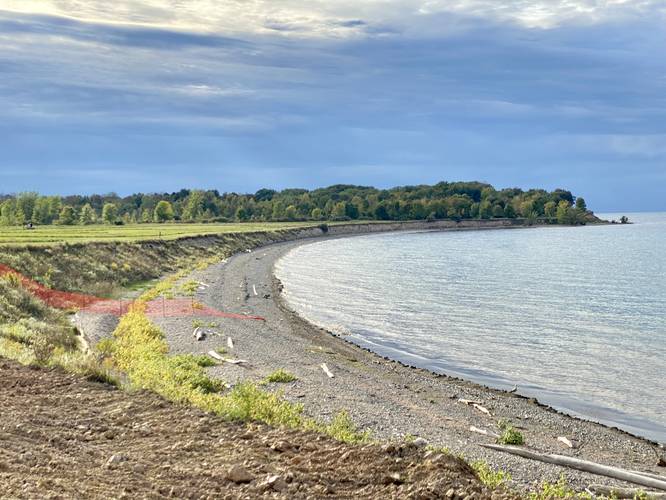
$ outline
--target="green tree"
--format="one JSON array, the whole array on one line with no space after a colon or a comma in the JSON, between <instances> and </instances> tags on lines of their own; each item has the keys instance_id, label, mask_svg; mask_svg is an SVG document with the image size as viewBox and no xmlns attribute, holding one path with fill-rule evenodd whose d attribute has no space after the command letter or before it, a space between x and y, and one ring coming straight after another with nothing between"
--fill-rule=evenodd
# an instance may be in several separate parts
<instances>
[{"instance_id":1,"label":"green tree","mask_svg":"<svg viewBox=\"0 0 666 500\"><path fill-rule=\"evenodd\" d=\"M118 210L116 205L112 203L107 203L103 205L102 215L102 219L104 223L109 224L113 224L117 221L118 217Z\"/></svg>"},{"instance_id":2,"label":"green tree","mask_svg":"<svg viewBox=\"0 0 666 500\"><path fill-rule=\"evenodd\" d=\"M380 202L376 207L374 213L375 218L378 220L390 220L390 217L391 218L386 205L385 202Z\"/></svg>"},{"instance_id":3,"label":"green tree","mask_svg":"<svg viewBox=\"0 0 666 500\"><path fill-rule=\"evenodd\" d=\"M556 203L554 201L550 201L545 204L544 209L545 216L551 218L557 217L557 211L558 207Z\"/></svg>"},{"instance_id":4,"label":"green tree","mask_svg":"<svg viewBox=\"0 0 666 500\"><path fill-rule=\"evenodd\" d=\"M331 215L333 219L342 219L346 218L346 203L344 202L339 202L334 205Z\"/></svg>"},{"instance_id":5,"label":"green tree","mask_svg":"<svg viewBox=\"0 0 666 500\"><path fill-rule=\"evenodd\" d=\"M76 221L76 213L73 207L68 205L64 205L61 210L58 219L58 224L63 225L73 225Z\"/></svg>"},{"instance_id":6,"label":"green tree","mask_svg":"<svg viewBox=\"0 0 666 500\"><path fill-rule=\"evenodd\" d=\"M33 222L40 224L51 224L55 218L55 215L51 213L51 207L50 202L48 197L38 197L35 202L32 217Z\"/></svg>"},{"instance_id":7,"label":"green tree","mask_svg":"<svg viewBox=\"0 0 666 500\"><path fill-rule=\"evenodd\" d=\"M571 206L568 201L562 201L559 202L557 210L557 218L558 224L573 225L579 222L578 215L579 217L579 212L572 207Z\"/></svg>"},{"instance_id":8,"label":"green tree","mask_svg":"<svg viewBox=\"0 0 666 500\"><path fill-rule=\"evenodd\" d=\"M237 208L236 212L235 217L238 221L247 221L249 218L249 214L246 208L245 208L241 206Z\"/></svg>"},{"instance_id":9,"label":"green tree","mask_svg":"<svg viewBox=\"0 0 666 500\"><path fill-rule=\"evenodd\" d=\"M154 210L154 221L160 223L168 221L173 220L174 216L174 211L171 203L165 200L160 200L157 204Z\"/></svg>"},{"instance_id":10,"label":"green tree","mask_svg":"<svg viewBox=\"0 0 666 500\"><path fill-rule=\"evenodd\" d=\"M146 223L150 223L152 220L151 210L148 208L143 208L141 212L141 216L140 218L141 222Z\"/></svg>"},{"instance_id":11,"label":"green tree","mask_svg":"<svg viewBox=\"0 0 666 500\"><path fill-rule=\"evenodd\" d=\"M293 221L297 219L298 212L295 206L293 205L289 205L285 210L285 216L289 221Z\"/></svg>"},{"instance_id":12,"label":"green tree","mask_svg":"<svg viewBox=\"0 0 666 500\"><path fill-rule=\"evenodd\" d=\"M323 217L323 213L321 209L317 207L312 210L311 215L312 219L317 220L321 220Z\"/></svg>"},{"instance_id":13,"label":"green tree","mask_svg":"<svg viewBox=\"0 0 666 500\"><path fill-rule=\"evenodd\" d=\"M87 225L94 224L96 220L96 215L95 211L89 203L86 203L81 209L79 219L79 223L83 225Z\"/></svg>"},{"instance_id":14,"label":"green tree","mask_svg":"<svg viewBox=\"0 0 666 500\"><path fill-rule=\"evenodd\" d=\"M195 221L201 219L205 210L205 195L204 191L198 190L194 190L189 195L186 200L183 212L183 219L189 221Z\"/></svg>"},{"instance_id":15,"label":"green tree","mask_svg":"<svg viewBox=\"0 0 666 500\"><path fill-rule=\"evenodd\" d=\"M587 212L587 208L585 200L581 197L577 197L575 207L576 205L576 210L582 213L586 213Z\"/></svg>"},{"instance_id":16,"label":"green tree","mask_svg":"<svg viewBox=\"0 0 666 500\"><path fill-rule=\"evenodd\" d=\"M16 198L16 218L18 223L21 224L32 221L33 213L36 202L38 198L38 194L34 192L25 192L19 194Z\"/></svg>"},{"instance_id":17,"label":"green tree","mask_svg":"<svg viewBox=\"0 0 666 500\"><path fill-rule=\"evenodd\" d=\"M16 224L15 209L15 201L11 199L4 201L0 207L0 224L7 226L12 226Z\"/></svg>"},{"instance_id":18,"label":"green tree","mask_svg":"<svg viewBox=\"0 0 666 500\"><path fill-rule=\"evenodd\" d=\"M491 217L492 213L492 207L490 203L490 202L484 200L480 203L479 208L479 213L478 217L481 219L488 219Z\"/></svg>"},{"instance_id":19,"label":"green tree","mask_svg":"<svg viewBox=\"0 0 666 500\"><path fill-rule=\"evenodd\" d=\"M345 205L345 214L348 218L353 219L358 219L359 215L359 211L358 206L352 203L346 202Z\"/></svg>"},{"instance_id":20,"label":"green tree","mask_svg":"<svg viewBox=\"0 0 666 500\"><path fill-rule=\"evenodd\" d=\"M531 212L535 212L535 205L533 201L531 200L524 200L520 205L520 213L522 217L527 218L533 213Z\"/></svg>"}]
</instances>

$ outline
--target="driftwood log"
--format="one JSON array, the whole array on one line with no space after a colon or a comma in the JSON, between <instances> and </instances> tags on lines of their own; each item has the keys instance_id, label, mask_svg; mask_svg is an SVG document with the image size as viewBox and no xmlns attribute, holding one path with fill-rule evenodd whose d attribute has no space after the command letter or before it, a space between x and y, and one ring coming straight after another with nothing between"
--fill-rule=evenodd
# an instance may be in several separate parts
<instances>
[{"instance_id":1,"label":"driftwood log","mask_svg":"<svg viewBox=\"0 0 666 500\"><path fill-rule=\"evenodd\" d=\"M650 499L666 499L666 493L646 492L640 489L624 488L612 487L604 485L598 485L592 484L588 488L591 492L597 495L602 495L610 498L627 499L631 499L638 498L641 493L646 493Z\"/></svg>"},{"instance_id":2,"label":"driftwood log","mask_svg":"<svg viewBox=\"0 0 666 500\"><path fill-rule=\"evenodd\" d=\"M600 464L571 457L552 454L544 454L513 446L506 446L490 444L481 444L480 446L530 459L561 466L576 469L581 471L625 481L646 487L666 491L666 478L660 478L643 473Z\"/></svg>"},{"instance_id":3,"label":"driftwood log","mask_svg":"<svg viewBox=\"0 0 666 500\"><path fill-rule=\"evenodd\" d=\"M469 431L473 432L496 438L500 438L500 435L493 432L485 429L481 429L474 426L470 426Z\"/></svg>"},{"instance_id":4,"label":"driftwood log","mask_svg":"<svg viewBox=\"0 0 666 500\"><path fill-rule=\"evenodd\" d=\"M333 378L334 376L325 363L322 363L320 366L321 368L324 372L329 378Z\"/></svg>"}]
</instances>

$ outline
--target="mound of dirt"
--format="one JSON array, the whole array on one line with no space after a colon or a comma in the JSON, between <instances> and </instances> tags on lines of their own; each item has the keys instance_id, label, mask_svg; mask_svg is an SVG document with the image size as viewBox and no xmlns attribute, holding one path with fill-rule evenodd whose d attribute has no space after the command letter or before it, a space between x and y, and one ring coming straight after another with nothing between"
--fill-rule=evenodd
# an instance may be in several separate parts
<instances>
[{"instance_id":1,"label":"mound of dirt","mask_svg":"<svg viewBox=\"0 0 666 500\"><path fill-rule=\"evenodd\" d=\"M495 498L512 496L485 489L467 464L453 457L423 450L413 445L384 445L350 446L315 433L293 430L282 430L254 424L245 425L228 423L196 410L168 403L152 393L140 392L131 394L58 371L24 367L13 362L0 359L0 413L0 489L2 496L26 498L107 498L111 497L246 498L264 497L281 498L317 497L374 498Z\"/></svg>"}]
</instances>

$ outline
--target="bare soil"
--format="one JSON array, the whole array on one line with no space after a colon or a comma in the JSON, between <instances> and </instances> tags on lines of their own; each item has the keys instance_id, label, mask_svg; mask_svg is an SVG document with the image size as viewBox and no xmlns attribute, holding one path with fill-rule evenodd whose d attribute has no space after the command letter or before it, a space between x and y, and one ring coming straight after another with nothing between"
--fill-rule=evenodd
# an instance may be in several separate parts
<instances>
[{"instance_id":1,"label":"bare soil","mask_svg":"<svg viewBox=\"0 0 666 500\"><path fill-rule=\"evenodd\" d=\"M0 359L0 498L260 498L490 498L511 497L509 493L491 492L484 488L468 465L453 457L426 451L412 444L352 446L343 444L314 433L292 430L281 430L255 424L242 425L226 422L196 410L170 403L149 392L128 393L55 370L32 368Z\"/></svg>"}]
</instances>

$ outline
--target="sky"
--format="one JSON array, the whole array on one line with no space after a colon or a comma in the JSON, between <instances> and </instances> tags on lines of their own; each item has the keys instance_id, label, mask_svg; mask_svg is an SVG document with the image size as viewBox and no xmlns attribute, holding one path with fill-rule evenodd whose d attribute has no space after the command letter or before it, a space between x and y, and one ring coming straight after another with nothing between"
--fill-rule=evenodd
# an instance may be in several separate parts
<instances>
[{"instance_id":1,"label":"sky","mask_svg":"<svg viewBox=\"0 0 666 500\"><path fill-rule=\"evenodd\" d=\"M344 183L385 187L458 180L481 180L499 187L569 188L597 211L666 210L666 2L662 0L309 0L0 0L0 194L34 189L45 194L176 191L183 187L252 193L260 188L315 187Z\"/></svg>"}]
</instances>

